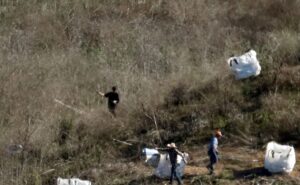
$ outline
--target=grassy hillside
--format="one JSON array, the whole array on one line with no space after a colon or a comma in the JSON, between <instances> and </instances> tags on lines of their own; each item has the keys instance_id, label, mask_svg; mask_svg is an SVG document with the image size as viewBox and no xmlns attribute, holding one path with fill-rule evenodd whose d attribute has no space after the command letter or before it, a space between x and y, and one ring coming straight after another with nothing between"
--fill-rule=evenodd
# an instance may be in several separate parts
<instances>
[{"instance_id":1,"label":"grassy hillside","mask_svg":"<svg viewBox=\"0 0 300 185\"><path fill-rule=\"evenodd\" d=\"M1 154L0 161L0 184L36 184L51 185L57 176L66 177L76 176L92 179L95 184L128 184L131 174L122 168L138 168L134 162L139 161L139 152L142 146L158 146L173 141L186 150L207 142L213 128L220 127L226 135L225 144L235 144L257 148L262 146L270 140L298 145L300 133L300 93L300 0L258 0L254 1L212 0L84 0L54 1L46 0L2 0L0 4L0 128L2 132L0 139ZM231 75L225 61L232 55L239 55L250 48L256 49L262 68L262 75L237 82ZM112 85L117 85L121 98L116 119L112 118L106 107L106 101L96 94L96 90L109 91ZM7 154L6 147L20 143L25 149L16 155ZM131 142L132 147L114 141L114 139ZM72 107L71 109L57 102L59 101ZM45 174L49 169L55 170Z\"/></svg>"}]
</instances>

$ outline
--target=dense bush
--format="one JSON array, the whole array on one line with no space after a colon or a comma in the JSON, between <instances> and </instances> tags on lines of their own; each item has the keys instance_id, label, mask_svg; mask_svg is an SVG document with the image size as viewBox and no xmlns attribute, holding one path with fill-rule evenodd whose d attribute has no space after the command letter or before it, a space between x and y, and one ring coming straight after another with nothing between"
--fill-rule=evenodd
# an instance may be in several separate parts
<instances>
[{"instance_id":1,"label":"dense bush","mask_svg":"<svg viewBox=\"0 0 300 185\"><path fill-rule=\"evenodd\" d=\"M106 172L100 171L95 176L92 169L119 169L117 159L137 159L142 146L158 146L173 141L186 147L206 142L213 128L220 127L227 137L226 142L231 143L238 142L249 145L262 145L270 139L293 143L299 139L299 105L300 11L300 4L298 0L272 0L242 1L224 0L217 1L197 0L184 1L178 0L103 0L99 1L93 0L79 1L14 0L1 2L0 13L0 63L0 82L2 86L0 90L0 125L3 132L0 138L0 145L3 149L10 144L21 144L25 146L22 154L7 158L4 153L1 159L1 184L51 184L57 176L69 177L73 175L93 178L96 184L113 184ZM262 73L259 77L236 81L227 69L225 61L231 55L239 55L249 48L255 49L262 66ZM98 96L94 90L108 91L113 85L117 86L122 99L115 120L106 109L105 100ZM43 172L53 168L55 172L43 176ZM117 141L133 142L133 146L127 146ZM82 175L86 171L88 175Z\"/></svg>"}]
</instances>

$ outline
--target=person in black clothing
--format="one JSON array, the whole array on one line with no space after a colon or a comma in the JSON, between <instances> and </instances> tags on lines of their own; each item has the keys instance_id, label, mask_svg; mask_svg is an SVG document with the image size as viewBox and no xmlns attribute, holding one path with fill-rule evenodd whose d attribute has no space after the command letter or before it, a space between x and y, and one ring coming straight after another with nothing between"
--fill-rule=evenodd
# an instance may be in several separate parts
<instances>
[{"instance_id":1,"label":"person in black clothing","mask_svg":"<svg viewBox=\"0 0 300 185\"><path fill-rule=\"evenodd\" d=\"M186 164L187 162L185 158L184 159L184 154L178 150L175 144L176 143L172 143L167 145L167 148L155 148L158 150L167 152L169 154L170 164L171 162L171 167L170 184L174 183L173 182L173 177L174 175L176 179L178 183L178 184L183 185L183 183L179 174L178 174L176 169L178 165L177 164L177 156L180 155L183 159Z\"/></svg>"},{"instance_id":2,"label":"person in black clothing","mask_svg":"<svg viewBox=\"0 0 300 185\"><path fill-rule=\"evenodd\" d=\"M106 98L108 98L108 108L111 113L115 116L116 116L115 110L117 106L117 105L119 102L120 101L118 93L116 92L116 88L114 85L112 88L112 91L110 92L105 93L105 94L99 91L97 91L100 95Z\"/></svg>"}]
</instances>

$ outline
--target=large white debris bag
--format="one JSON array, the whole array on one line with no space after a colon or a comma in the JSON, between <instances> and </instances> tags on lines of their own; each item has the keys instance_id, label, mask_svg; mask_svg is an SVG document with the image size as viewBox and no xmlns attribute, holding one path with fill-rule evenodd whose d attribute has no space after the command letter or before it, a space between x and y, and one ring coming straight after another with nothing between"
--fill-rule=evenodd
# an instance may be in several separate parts
<instances>
[{"instance_id":1,"label":"large white debris bag","mask_svg":"<svg viewBox=\"0 0 300 185\"><path fill-rule=\"evenodd\" d=\"M91 185L91 182L87 180L82 180L78 178L64 179L63 179L59 177L58 179L57 177L57 185Z\"/></svg>"},{"instance_id":2,"label":"large white debris bag","mask_svg":"<svg viewBox=\"0 0 300 185\"><path fill-rule=\"evenodd\" d=\"M251 76L257 76L259 75L261 71L261 67L258 60L257 61L256 52L253 50L251 50L246 53L240 56L236 57L232 57L227 60L227 62L236 79L238 80L247 78Z\"/></svg>"},{"instance_id":3,"label":"large white debris bag","mask_svg":"<svg viewBox=\"0 0 300 185\"><path fill-rule=\"evenodd\" d=\"M284 145L277 144L276 142L269 142L267 146L265 157L264 166L269 172L274 173L279 173L283 172L288 173L292 172L296 162L295 150L292 146Z\"/></svg>"},{"instance_id":4,"label":"large white debris bag","mask_svg":"<svg viewBox=\"0 0 300 185\"><path fill-rule=\"evenodd\" d=\"M72 178L71 181L73 180L74 185L91 185L91 181L78 179L79 178ZM71 185L73 185L72 183Z\"/></svg>"},{"instance_id":5,"label":"large white debris bag","mask_svg":"<svg viewBox=\"0 0 300 185\"><path fill-rule=\"evenodd\" d=\"M160 158L158 166L155 170L154 174L158 177L161 178L170 178L171 172L171 164L169 159L169 155L167 154L160 154ZM183 158L180 156L177 157L177 162L178 166L176 169L178 174L181 176L185 175L184 174L185 165ZM184 153L184 156L187 162L188 159L188 154L186 153Z\"/></svg>"},{"instance_id":6,"label":"large white debris bag","mask_svg":"<svg viewBox=\"0 0 300 185\"><path fill-rule=\"evenodd\" d=\"M145 156L145 161L146 163L154 168L156 168L158 165L160 159L160 155L158 151L159 150L153 149L145 148L143 149L143 153Z\"/></svg>"},{"instance_id":7,"label":"large white debris bag","mask_svg":"<svg viewBox=\"0 0 300 185\"><path fill-rule=\"evenodd\" d=\"M57 177L57 185L70 185L71 181L70 183L70 179L63 179L59 177L58 179Z\"/></svg>"},{"instance_id":8,"label":"large white debris bag","mask_svg":"<svg viewBox=\"0 0 300 185\"><path fill-rule=\"evenodd\" d=\"M154 175L160 178L169 178L171 174L171 165L168 154L160 154L157 150L153 149L152 149L147 148L143 149L143 154L145 154L146 158L145 162L155 168ZM183 158L180 156L178 156L177 159L178 166L176 170L180 176L183 176L185 167L185 164ZM189 156L187 153L184 153L184 156L187 161Z\"/></svg>"}]
</instances>

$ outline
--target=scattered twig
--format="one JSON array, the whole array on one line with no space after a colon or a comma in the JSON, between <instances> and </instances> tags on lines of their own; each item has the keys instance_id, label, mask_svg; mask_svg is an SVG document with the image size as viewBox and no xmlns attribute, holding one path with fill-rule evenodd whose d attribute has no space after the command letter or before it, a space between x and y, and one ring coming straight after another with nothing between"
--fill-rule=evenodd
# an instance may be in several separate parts
<instances>
[{"instance_id":1,"label":"scattered twig","mask_svg":"<svg viewBox=\"0 0 300 185\"><path fill-rule=\"evenodd\" d=\"M156 117L154 111L153 112L153 120L155 124L158 135L159 140L161 145L162 145L162 141L158 127L157 120L156 122Z\"/></svg>"},{"instance_id":2,"label":"scattered twig","mask_svg":"<svg viewBox=\"0 0 300 185\"><path fill-rule=\"evenodd\" d=\"M77 113L82 114L87 114L87 113L83 111L78 109L66 104L61 101L57 99L54 99L55 102L67 108L72 110Z\"/></svg>"},{"instance_id":3,"label":"scattered twig","mask_svg":"<svg viewBox=\"0 0 300 185\"><path fill-rule=\"evenodd\" d=\"M113 142L114 141L127 145L132 146L132 144L124 141L118 140L113 138Z\"/></svg>"},{"instance_id":4,"label":"scattered twig","mask_svg":"<svg viewBox=\"0 0 300 185\"><path fill-rule=\"evenodd\" d=\"M202 97L207 101L209 101L209 99L203 94L205 93L199 92Z\"/></svg>"},{"instance_id":5,"label":"scattered twig","mask_svg":"<svg viewBox=\"0 0 300 185\"><path fill-rule=\"evenodd\" d=\"M73 161L68 161L63 163L61 162L54 164L54 167L62 167L66 165L68 165L74 163Z\"/></svg>"},{"instance_id":6,"label":"scattered twig","mask_svg":"<svg viewBox=\"0 0 300 185\"><path fill-rule=\"evenodd\" d=\"M42 175L46 175L55 171L55 169L48 169L50 170L46 170L46 171L42 173Z\"/></svg>"},{"instance_id":7,"label":"scattered twig","mask_svg":"<svg viewBox=\"0 0 300 185\"><path fill-rule=\"evenodd\" d=\"M242 137L237 136L232 134L228 134L229 136L235 140L240 142L244 144L249 146L253 146L253 145L252 141L249 141L249 140Z\"/></svg>"},{"instance_id":8,"label":"scattered twig","mask_svg":"<svg viewBox=\"0 0 300 185\"><path fill-rule=\"evenodd\" d=\"M158 134L158 138L160 142L161 146L163 144L162 141L158 127L156 116L154 111L152 111L152 114L153 116L148 115L145 110L144 106L142 103L142 108L144 115L154 122L156 130Z\"/></svg>"},{"instance_id":9,"label":"scattered twig","mask_svg":"<svg viewBox=\"0 0 300 185\"><path fill-rule=\"evenodd\" d=\"M126 141L126 142L137 143L141 143L141 141L139 140L129 139L127 140Z\"/></svg>"}]
</instances>

